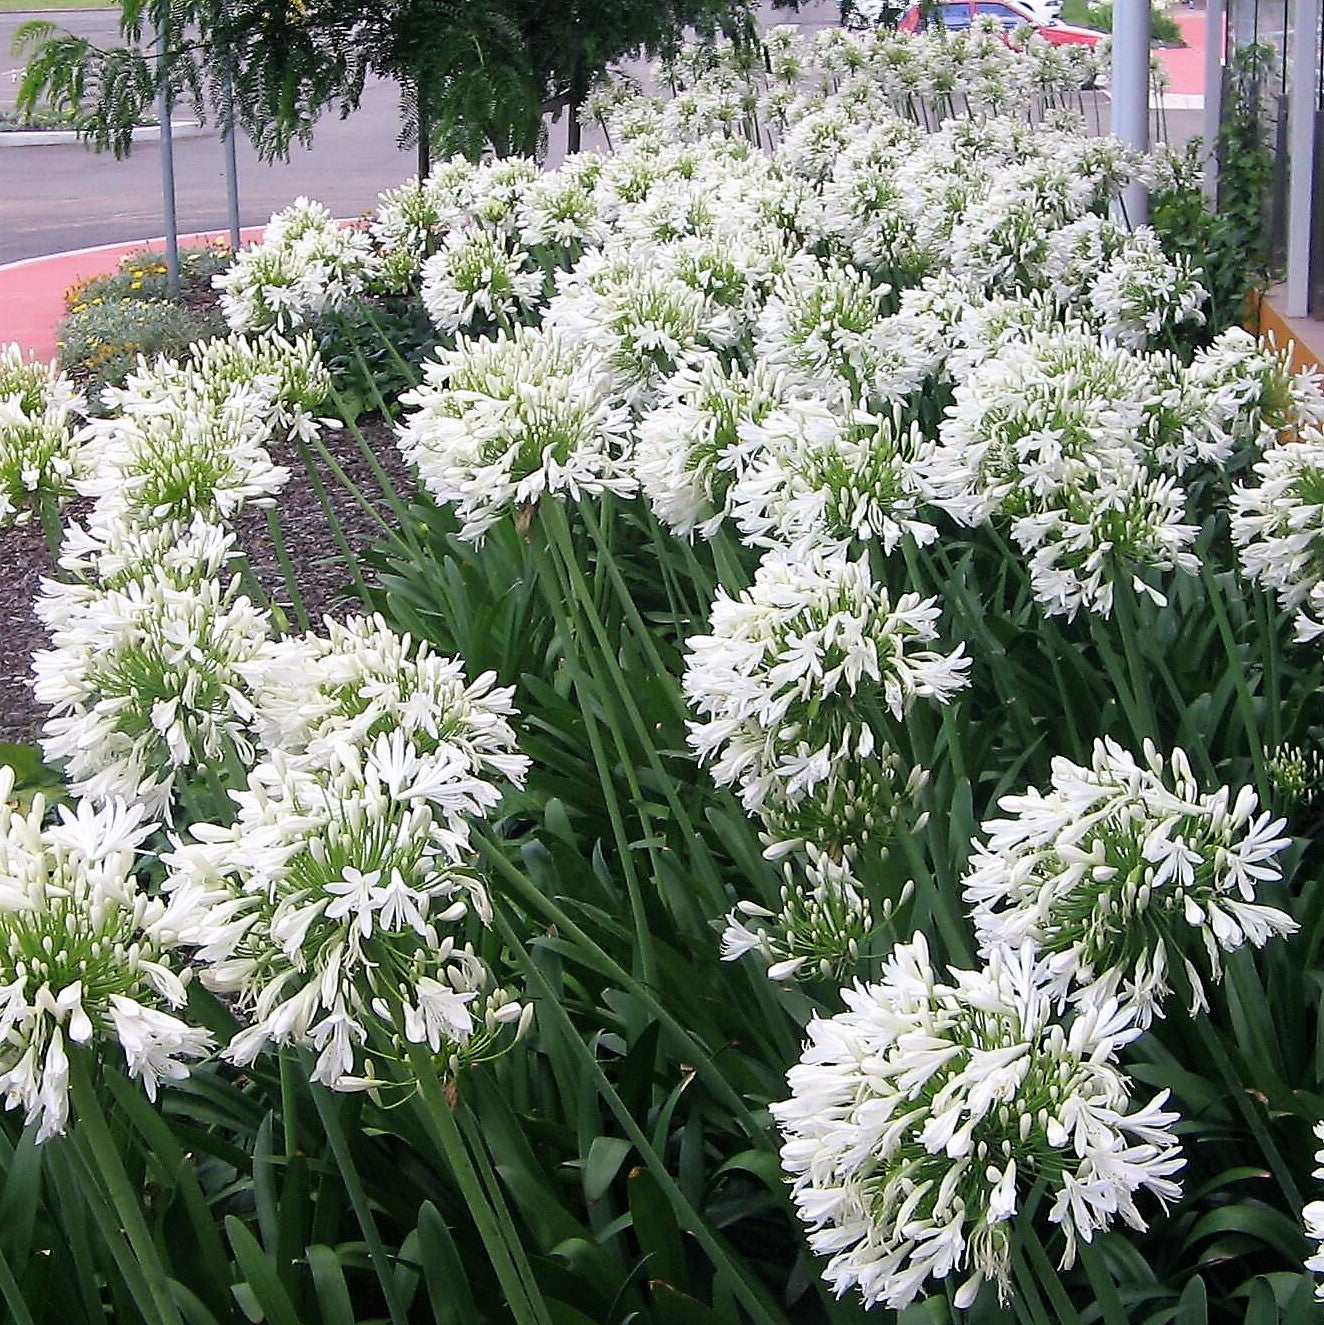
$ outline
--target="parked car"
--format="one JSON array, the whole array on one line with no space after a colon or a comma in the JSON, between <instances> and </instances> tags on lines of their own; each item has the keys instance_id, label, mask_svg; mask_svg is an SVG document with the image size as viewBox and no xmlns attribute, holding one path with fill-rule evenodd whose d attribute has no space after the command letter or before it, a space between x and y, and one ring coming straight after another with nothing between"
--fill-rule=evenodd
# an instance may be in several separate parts
<instances>
[{"instance_id":1,"label":"parked car","mask_svg":"<svg viewBox=\"0 0 1324 1325\"><path fill-rule=\"evenodd\" d=\"M992 17L1006 34L1027 24L1052 45L1081 45L1093 48L1106 35L1096 30L1061 23L1054 15L1043 17L1054 8L1060 12L1060 0L1054 5L1053 0L1038 3L1033 10L1024 0L942 0L929 9L929 22L952 31L968 29L977 17ZM921 6L914 5L905 11L898 23L898 30L912 32L918 31L922 24Z\"/></svg>"}]
</instances>

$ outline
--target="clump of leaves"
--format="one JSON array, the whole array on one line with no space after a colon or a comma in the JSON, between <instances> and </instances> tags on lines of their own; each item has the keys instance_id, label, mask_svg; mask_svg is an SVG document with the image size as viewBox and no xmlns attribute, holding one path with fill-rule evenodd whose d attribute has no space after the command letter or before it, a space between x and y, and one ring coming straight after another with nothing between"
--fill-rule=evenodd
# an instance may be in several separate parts
<instances>
[{"instance_id":1,"label":"clump of leaves","mask_svg":"<svg viewBox=\"0 0 1324 1325\"><path fill-rule=\"evenodd\" d=\"M72 285L64 294L66 306L70 313L78 313L88 307L124 301L157 301L169 299L168 271L164 254L139 250L126 254L115 271L87 278ZM181 249L179 256L179 302L187 306L203 309L212 307L217 301L211 284L213 276L226 269L233 257L228 245L222 242L205 248Z\"/></svg>"},{"instance_id":2,"label":"clump of leaves","mask_svg":"<svg viewBox=\"0 0 1324 1325\"><path fill-rule=\"evenodd\" d=\"M1193 337L1198 345L1207 344L1228 328L1243 322L1249 293L1269 283L1271 262L1265 200L1271 196L1274 165L1269 141L1269 117L1264 98L1274 57L1271 47L1243 45L1234 51L1230 61L1231 79L1217 149L1219 166L1217 210L1210 211L1196 182L1184 182L1152 196L1150 220L1168 253L1200 253L1202 282L1210 294L1207 323ZM1203 147L1197 138L1186 147L1189 168L1180 172L1185 179L1198 180Z\"/></svg>"},{"instance_id":3,"label":"clump of leaves","mask_svg":"<svg viewBox=\"0 0 1324 1325\"><path fill-rule=\"evenodd\" d=\"M438 335L419 298L388 297L374 300L360 300L337 311L325 313L314 328L322 361L331 372L346 420L351 422L365 412L378 410L391 417L397 412L400 393L418 384L422 377L421 362L438 343Z\"/></svg>"},{"instance_id":4,"label":"clump of leaves","mask_svg":"<svg viewBox=\"0 0 1324 1325\"><path fill-rule=\"evenodd\" d=\"M61 323L56 336L62 364L71 377L86 387L94 408L102 387L121 385L140 355L180 357L194 341L209 339L226 331L218 312L200 313L179 304L160 299L124 299L79 304Z\"/></svg>"}]
</instances>

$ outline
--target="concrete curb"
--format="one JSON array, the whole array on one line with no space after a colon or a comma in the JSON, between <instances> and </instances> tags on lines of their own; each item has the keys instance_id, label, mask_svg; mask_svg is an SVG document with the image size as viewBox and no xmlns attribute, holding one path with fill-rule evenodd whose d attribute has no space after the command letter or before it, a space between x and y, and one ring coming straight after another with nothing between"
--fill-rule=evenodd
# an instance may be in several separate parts
<instances>
[{"instance_id":1,"label":"concrete curb","mask_svg":"<svg viewBox=\"0 0 1324 1325\"><path fill-rule=\"evenodd\" d=\"M80 143L77 134L71 130L0 130L0 150ZM196 121L172 122L173 138L186 139L201 137L214 131ZM132 132L133 143L160 141L160 129L158 125L136 127Z\"/></svg>"}]
</instances>

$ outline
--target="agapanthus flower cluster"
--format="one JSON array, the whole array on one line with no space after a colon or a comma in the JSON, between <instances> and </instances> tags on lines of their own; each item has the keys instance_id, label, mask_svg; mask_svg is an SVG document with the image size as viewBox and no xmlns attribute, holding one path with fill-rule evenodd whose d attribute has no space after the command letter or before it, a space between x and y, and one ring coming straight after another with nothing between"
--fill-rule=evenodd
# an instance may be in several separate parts
<instances>
[{"instance_id":1,"label":"agapanthus flower cluster","mask_svg":"<svg viewBox=\"0 0 1324 1325\"><path fill-rule=\"evenodd\" d=\"M866 891L846 862L830 858L810 846L803 861L794 858L782 860L784 879L776 910L751 901L741 901L727 916L721 947L722 960L732 961L756 951L767 963L769 979L779 981L795 978L839 979L857 965L879 923ZM890 900L882 919L890 918Z\"/></svg>"},{"instance_id":2,"label":"agapanthus flower cluster","mask_svg":"<svg viewBox=\"0 0 1324 1325\"><path fill-rule=\"evenodd\" d=\"M238 814L233 824L193 824L192 837L166 856L170 895L204 897L212 918L210 939L197 953L207 986L232 998L247 1023L224 1052L233 1063L246 1064L271 1045L301 1045L317 1053L314 1079L336 1089L367 1088L392 1077L382 1064L407 1057L410 1045L425 1045L444 1071L488 1053L503 1027L519 1021L523 1010L495 982L464 936L464 919L472 912L485 921L491 912L470 844L470 819L488 813L501 798L503 781L522 782L528 761L513 750L511 690L498 688L491 673L469 682L458 664L391 632L380 619L353 618L325 635L288 641L253 671L267 726L268 756L250 771L247 788L233 794Z\"/></svg>"},{"instance_id":3,"label":"agapanthus flower cluster","mask_svg":"<svg viewBox=\"0 0 1324 1325\"><path fill-rule=\"evenodd\" d=\"M412 409L400 431L400 447L418 468L422 482L437 500L455 504L463 538L478 541L501 517L535 505L545 495L578 500L582 495L630 491L635 484L620 462L628 431L628 414L616 401L613 374L602 356L559 331L519 327L490 341L465 341L424 364L425 384L401 397Z\"/></svg>"},{"instance_id":4,"label":"agapanthus flower cluster","mask_svg":"<svg viewBox=\"0 0 1324 1325\"><path fill-rule=\"evenodd\" d=\"M204 939L208 917L187 899L150 896L135 874L140 847L155 828L142 807L115 801L95 810L88 802L59 808L57 822L46 824L47 806L40 795L23 811L13 804L14 770L0 765L0 1088L6 1108L23 1108L28 1123L36 1123L38 1143L63 1132L69 1122L70 1055L111 1051L155 1101L160 1083L187 1076L187 1061L207 1054L212 1036L175 1015L185 1002L189 967L181 950Z\"/></svg>"},{"instance_id":5,"label":"agapanthus flower cluster","mask_svg":"<svg viewBox=\"0 0 1324 1325\"><path fill-rule=\"evenodd\" d=\"M31 518L36 504L44 500L59 504L74 494L73 483L88 472L82 449L81 416L86 403L56 366L26 359L17 344L0 345L0 530L11 523L22 524Z\"/></svg>"},{"instance_id":6,"label":"agapanthus flower cluster","mask_svg":"<svg viewBox=\"0 0 1324 1325\"><path fill-rule=\"evenodd\" d=\"M938 641L939 604L911 592L894 597L872 576L866 555L853 560L843 549L767 554L750 588L734 598L722 591L711 609L709 634L691 637L683 684L687 700L697 719L688 723L690 745L719 785L736 785L746 808L754 812L772 795L795 799L828 779L835 764L873 758L883 742L882 726L888 718L899 721L919 698L947 704L967 683L968 660L961 645L947 653L928 646Z\"/></svg>"},{"instance_id":7,"label":"agapanthus flower cluster","mask_svg":"<svg viewBox=\"0 0 1324 1325\"><path fill-rule=\"evenodd\" d=\"M434 325L444 333L472 333L491 326L509 330L541 299L545 276L523 249L512 245L504 235L483 227L471 226L446 233L437 252L422 263L421 288L423 303Z\"/></svg>"},{"instance_id":8,"label":"agapanthus flower cluster","mask_svg":"<svg viewBox=\"0 0 1324 1325\"><path fill-rule=\"evenodd\" d=\"M1324 1274L1324 1200L1310 1201L1303 1209L1302 1216L1306 1235L1316 1246L1316 1250L1304 1263L1305 1272L1319 1276ZM1324 1144L1315 1154L1316 1168L1313 1175L1317 1180L1324 1180ZM1316 1283L1314 1293L1316 1300L1324 1302L1324 1280ZM1317 1140L1324 1143L1324 1121L1314 1127L1314 1134Z\"/></svg>"},{"instance_id":9,"label":"agapanthus flower cluster","mask_svg":"<svg viewBox=\"0 0 1324 1325\"><path fill-rule=\"evenodd\" d=\"M730 513L733 487L744 475L761 446L756 429L788 396L782 376L761 362L748 371L710 351L686 362L662 387L658 400L639 422L631 469L659 519L678 535L711 537Z\"/></svg>"},{"instance_id":10,"label":"agapanthus flower cluster","mask_svg":"<svg viewBox=\"0 0 1324 1325\"><path fill-rule=\"evenodd\" d=\"M45 611L55 627L51 647L34 655L34 696L51 711L43 727L42 747L48 759L60 762L74 792L101 804L116 798L143 805L151 815L169 820L178 784L251 759L253 711L242 669L266 651L271 631L270 617L239 591L237 576L228 582L155 566L141 569L115 589L100 586L76 599L51 586L48 595L61 600Z\"/></svg>"},{"instance_id":11,"label":"agapanthus flower cluster","mask_svg":"<svg viewBox=\"0 0 1324 1325\"><path fill-rule=\"evenodd\" d=\"M882 414L858 409L845 418L814 400L794 400L772 411L760 422L752 421L743 431L759 448L730 493L734 518L747 537L774 547L813 542L879 546L890 556L906 537L921 547L937 538L938 530L921 512L927 490L926 473L932 462L936 444L925 438L917 422L906 420L898 406Z\"/></svg>"},{"instance_id":12,"label":"agapanthus flower cluster","mask_svg":"<svg viewBox=\"0 0 1324 1325\"><path fill-rule=\"evenodd\" d=\"M1238 485L1230 495L1231 535L1245 573L1276 595L1283 609L1294 614L1294 638L1305 643L1324 633L1324 430L1311 425L1291 439L1270 444L1253 467L1255 483Z\"/></svg>"},{"instance_id":13,"label":"agapanthus flower cluster","mask_svg":"<svg viewBox=\"0 0 1324 1325\"><path fill-rule=\"evenodd\" d=\"M1031 945L997 949L980 971L951 970L946 982L932 966L922 934L893 949L877 982L842 990L846 1011L809 1022L807 1047L788 1075L790 1098L771 1107L785 1140L780 1156L813 1248L828 1259L823 1277L839 1295L854 1288L867 1306L906 1307L932 1283L957 1277L956 1306L969 1307L986 1281L1005 1299L1010 1290L1013 1223L1031 1189L1041 1185L1050 1204L1047 1217L1065 1233L1064 1265L1074 1261L1077 1244L1118 1221L1136 1229L1146 1227L1137 1198L1146 1191L1165 1205L1181 1194L1175 1177L1183 1163L1172 1128L1178 1117L1164 1109L1166 1091L1136 1108L1131 1083L1115 1064L1116 1052L1138 1033L1131 1014L1101 995L1080 1004L1064 1022L1059 1013L1053 974Z\"/></svg>"},{"instance_id":14,"label":"agapanthus flower cluster","mask_svg":"<svg viewBox=\"0 0 1324 1325\"><path fill-rule=\"evenodd\" d=\"M955 392L955 403L943 423L933 466L932 500L964 523L973 524L997 517L1008 521L1013 539L1027 555L1037 597L1048 612L1072 616L1082 606L1106 616L1111 612L1118 577L1162 602L1162 594L1141 577L1144 571L1197 570L1191 549L1198 529L1186 520L1185 489L1155 463L1165 446L1154 425L1165 399L1158 375L1145 359L1099 341L1082 329L1063 328L1008 341L975 368ZM1219 454L1215 438L1203 454Z\"/></svg>"},{"instance_id":15,"label":"agapanthus flower cluster","mask_svg":"<svg viewBox=\"0 0 1324 1325\"><path fill-rule=\"evenodd\" d=\"M117 415L89 424L86 445L90 474L77 484L79 492L96 499L98 520L140 523L177 519L187 522L196 514L227 520L247 503L268 503L289 479L289 469L274 463L268 447L272 439L270 404L254 389L219 390L195 368L163 370L169 384L149 374L151 389L140 394L133 385L126 387Z\"/></svg>"},{"instance_id":16,"label":"agapanthus flower cluster","mask_svg":"<svg viewBox=\"0 0 1324 1325\"><path fill-rule=\"evenodd\" d=\"M674 373L685 359L704 350L721 350L734 339L731 315L713 296L649 260L646 252L593 251L559 282L557 292L545 311L545 324L567 340L594 350L611 372L614 392L635 408L641 409L653 403L660 384Z\"/></svg>"},{"instance_id":17,"label":"agapanthus flower cluster","mask_svg":"<svg viewBox=\"0 0 1324 1325\"><path fill-rule=\"evenodd\" d=\"M339 224L324 205L303 197L272 216L260 244L240 250L229 269L213 278L227 324L235 332L286 331L302 326L324 311L340 307L363 290L371 265L371 249L368 236Z\"/></svg>"},{"instance_id":18,"label":"agapanthus flower cluster","mask_svg":"<svg viewBox=\"0 0 1324 1325\"><path fill-rule=\"evenodd\" d=\"M1132 1009L1139 1025L1150 1023L1175 982L1197 1009L1205 1005L1204 973L1218 977L1224 953L1294 932L1297 923L1280 908L1257 901L1260 890L1282 878L1278 858L1288 844L1284 821L1261 809L1252 787L1201 792L1185 753L1178 748L1165 758L1148 742L1139 760L1109 739L1097 741L1088 768L1055 758L1047 793L1034 788L998 802L1005 816L985 823L962 886L984 952L1032 943L1042 952L1057 992L1104 990Z\"/></svg>"}]
</instances>

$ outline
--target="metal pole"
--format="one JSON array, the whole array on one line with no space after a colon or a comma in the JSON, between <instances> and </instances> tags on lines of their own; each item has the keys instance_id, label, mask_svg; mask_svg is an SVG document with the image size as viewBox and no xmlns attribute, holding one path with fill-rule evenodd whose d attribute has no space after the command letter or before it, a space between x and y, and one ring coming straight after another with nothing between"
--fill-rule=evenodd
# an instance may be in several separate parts
<instances>
[{"instance_id":1,"label":"metal pole","mask_svg":"<svg viewBox=\"0 0 1324 1325\"><path fill-rule=\"evenodd\" d=\"M223 93L225 100L222 144L224 157L229 235L231 250L237 253L240 246L240 217L234 125L233 85L228 63L223 75Z\"/></svg>"},{"instance_id":2,"label":"metal pole","mask_svg":"<svg viewBox=\"0 0 1324 1325\"><path fill-rule=\"evenodd\" d=\"M1291 84L1288 107L1288 150L1289 156L1285 313L1288 318L1305 318L1309 311L1310 263L1316 96L1319 70L1319 38L1322 0L1296 0L1294 29L1290 34Z\"/></svg>"},{"instance_id":3,"label":"metal pole","mask_svg":"<svg viewBox=\"0 0 1324 1325\"><path fill-rule=\"evenodd\" d=\"M179 294L179 258L171 117L172 108L169 84L169 9L163 6L159 13L156 32L158 45L157 67L158 85L157 102L160 131L161 164L168 291L173 298Z\"/></svg>"},{"instance_id":4,"label":"metal pole","mask_svg":"<svg viewBox=\"0 0 1324 1325\"><path fill-rule=\"evenodd\" d=\"M224 117L222 142L226 180L228 225L231 250L237 252L240 245L240 218L235 140L235 111L233 78L234 52L229 25L228 4L223 3L221 9L223 24L224 60L222 74L223 113Z\"/></svg>"},{"instance_id":5,"label":"metal pole","mask_svg":"<svg viewBox=\"0 0 1324 1325\"><path fill-rule=\"evenodd\" d=\"M1203 138L1205 169L1203 193L1210 206L1216 205L1218 182L1218 163L1217 144L1222 122L1223 102L1223 37L1227 6L1225 0L1207 0L1205 16L1205 41Z\"/></svg>"},{"instance_id":6,"label":"metal pole","mask_svg":"<svg viewBox=\"0 0 1324 1325\"><path fill-rule=\"evenodd\" d=\"M1149 151L1150 28L1150 0L1115 0L1113 23L1113 55L1111 85L1111 133L1143 154ZM1122 201L1126 219L1132 227L1145 222L1148 214L1148 196L1143 184L1133 183L1124 190Z\"/></svg>"}]
</instances>

